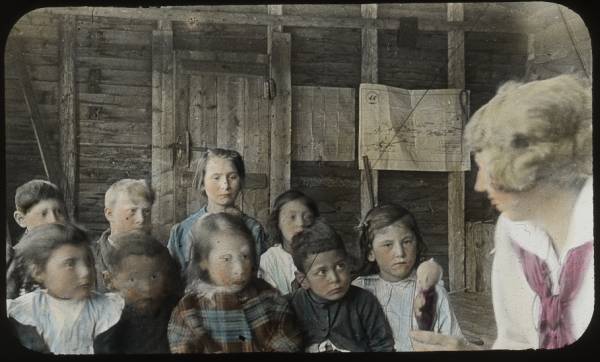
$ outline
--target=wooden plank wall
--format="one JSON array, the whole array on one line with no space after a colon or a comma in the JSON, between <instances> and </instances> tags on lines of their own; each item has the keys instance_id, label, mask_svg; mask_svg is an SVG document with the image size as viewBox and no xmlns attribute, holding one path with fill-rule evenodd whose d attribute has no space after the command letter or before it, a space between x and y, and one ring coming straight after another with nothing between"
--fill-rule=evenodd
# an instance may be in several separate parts
<instances>
[{"instance_id":1,"label":"wooden plank wall","mask_svg":"<svg viewBox=\"0 0 600 362\"><path fill-rule=\"evenodd\" d=\"M568 8L552 3L544 3L534 12L535 16L531 17L530 21L538 30L532 34L533 40L533 53L530 62L530 77L544 79L564 73L577 73L591 77L592 73L592 44L589 31L580 15ZM572 42L569 34L574 38Z\"/></svg>"},{"instance_id":2,"label":"wooden plank wall","mask_svg":"<svg viewBox=\"0 0 600 362\"><path fill-rule=\"evenodd\" d=\"M123 178L143 178L150 181L152 145L152 33L157 22L106 18L78 16L76 75L79 104L79 144L80 148L79 195L79 220L96 235L109 226L103 214L105 192L112 183Z\"/></svg>"},{"instance_id":3,"label":"wooden plank wall","mask_svg":"<svg viewBox=\"0 0 600 362\"><path fill-rule=\"evenodd\" d=\"M16 56L18 60L25 62L30 75L35 98L47 129L52 132L47 136L57 151L58 141L58 85L59 29L60 19L46 15L37 15L30 13L22 17L12 30L7 40L5 51L5 69L4 76L5 98L4 102L5 122L5 143L6 177L6 213L12 240L16 241L23 231L13 220L15 189L20 185L32 179L46 179L41 157L37 145L23 94L20 86L16 68L13 63L7 61L12 56ZM18 36L24 50L23 59L15 53L15 36Z\"/></svg>"},{"instance_id":4,"label":"wooden plank wall","mask_svg":"<svg viewBox=\"0 0 600 362\"><path fill-rule=\"evenodd\" d=\"M123 177L150 178L151 164L152 98L151 40L156 21L78 16L76 58L80 142L79 201L81 222L97 233L107 226L102 212L104 192L113 181ZM351 87L358 91L361 68L361 29L283 27L292 37L292 86ZM445 32L417 31L414 43L398 45L396 30L378 30L378 77L381 84L410 88L446 88L447 37ZM355 161L339 162L293 161L291 169L291 185L305 191L319 201L324 214L350 243L355 239L354 227L360 216L360 175ZM476 33L466 31L466 88L472 91L472 112L492 97L498 84L505 80L523 76L527 57L527 38L524 34ZM447 191L445 174L419 174L386 172L379 179L380 202L388 200L412 205L421 225L428 230L432 252L442 257L446 232ZM14 30L25 36L26 61L30 69L39 104L52 130L57 126L58 38L59 17L29 14L20 20ZM34 177L43 177L43 171L23 101L13 71L7 68L6 76L7 146L7 169L15 170L7 181L7 203L12 206L16 186ZM204 50L264 55L267 51L267 26L220 24L213 25L174 21L173 27L175 51ZM377 18L417 17L442 22L446 15L445 4L380 4ZM346 5L322 5L307 7L303 5L283 5L283 15L361 17L360 4ZM466 179L466 221L477 221L494 217L485 196L472 192L474 172L468 172ZM266 5L244 7L209 7L215 11L239 11L266 14ZM466 19L472 13L466 5ZM195 11L207 10L200 6ZM10 39L6 49L11 50Z\"/></svg>"},{"instance_id":5,"label":"wooden plank wall","mask_svg":"<svg viewBox=\"0 0 600 362\"><path fill-rule=\"evenodd\" d=\"M502 83L508 80L519 80L525 76L528 44L526 34L521 34L466 32L465 37L465 68L466 88L471 91L471 105L470 109L471 115L494 96L497 89ZM465 174L465 221L472 221L495 220L498 214L492 206L484 193L478 193L473 190L478 167L472 159L471 166L471 171Z\"/></svg>"}]
</instances>

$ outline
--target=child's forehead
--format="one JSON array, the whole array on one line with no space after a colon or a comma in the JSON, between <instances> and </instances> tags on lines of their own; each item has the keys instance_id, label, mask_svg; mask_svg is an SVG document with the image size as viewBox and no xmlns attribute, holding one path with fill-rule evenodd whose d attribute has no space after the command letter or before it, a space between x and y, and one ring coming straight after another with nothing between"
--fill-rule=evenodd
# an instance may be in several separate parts
<instances>
[{"instance_id":1,"label":"child's forehead","mask_svg":"<svg viewBox=\"0 0 600 362\"><path fill-rule=\"evenodd\" d=\"M305 260L306 269L308 270L314 268L332 265L345 260L347 256L344 250L340 249L334 249L332 250L326 251L318 253L308 254Z\"/></svg>"},{"instance_id":2,"label":"child's forehead","mask_svg":"<svg viewBox=\"0 0 600 362\"><path fill-rule=\"evenodd\" d=\"M251 247L252 241L247 236L235 231L231 230L221 230L213 233L210 243L211 243L211 249L223 250L236 249L246 249Z\"/></svg>"},{"instance_id":3,"label":"child's forehead","mask_svg":"<svg viewBox=\"0 0 600 362\"><path fill-rule=\"evenodd\" d=\"M124 189L119 192L116 199L116 205L133 204L141 204L139 203L149 202L143 189L135 187L131 187L133 188Z\"/></svg>"},{"instance_id":4,"label":"child's forehead","mask_svg":"<svg viewBox=\"0 0 600 362\"><path fill-rule=\"evenodd\" d=\"M119 269L119 273L124 272L129 272L143 269L145 270L149 269L162 270L167 267L165 266L168 264L163 261L163 257L160 255L148 255L130 254L122 258L118 264Z\"/></svg>"},{"instance_id":5,"label":"child's forehead","mask_svg":"<svg viewBox=\"0 0 600 362\"><path fill-rule=\"evenodd\" d=\"M29 211L35 208L37 208L49 206L55 206L64 207L65 205L63 201L57 198L45 198L39 200L32 205L29 209Z\"/></svg>"}]
</instances>

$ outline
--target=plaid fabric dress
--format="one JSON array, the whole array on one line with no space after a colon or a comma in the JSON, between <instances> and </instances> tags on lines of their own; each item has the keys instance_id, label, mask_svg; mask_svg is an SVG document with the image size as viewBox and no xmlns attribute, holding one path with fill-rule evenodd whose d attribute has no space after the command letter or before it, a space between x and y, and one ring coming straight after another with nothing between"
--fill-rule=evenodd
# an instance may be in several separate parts
<instances>
[{"instance_id":1,"label":"plaid fabric dress","mask_svg":"<svg viewBox=\"0 0 600 362\"><path fill-rule=\"evenodd\" d=\"M302 341L300 331L297 327L294 312L278 291L260 279L254 279L242 291L234 292L199 281L195 282L178 304L172 313L168 328L169 345L172 353L206 353L223 352L227 353L246 352L293 352L300 351Z\"/></svg>"}]
</instances>

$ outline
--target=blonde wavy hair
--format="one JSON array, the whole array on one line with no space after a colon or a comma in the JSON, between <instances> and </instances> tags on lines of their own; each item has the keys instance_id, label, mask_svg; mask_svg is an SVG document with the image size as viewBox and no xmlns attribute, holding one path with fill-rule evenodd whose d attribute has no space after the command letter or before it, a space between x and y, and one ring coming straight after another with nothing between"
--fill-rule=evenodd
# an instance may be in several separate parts
<instances>
[{"instance_id":1,"label":"blonde wavy hair","mask_svg":"<svg viewBox=\"0 0 600 362\"><path fill-rule=\"evenodd\" d=\"M553 78L525 83L511 81L506 83L499 88L495 97L477 111L467 124L465 131L465 140L473 152L485 154L489 176L495 188L507 192L519 192L529 190L541 181L567 186L579 183L583 179L592 174L592 107L591 86L585 80L572 75L562 75Z\"/></svg>"}]
</instances>

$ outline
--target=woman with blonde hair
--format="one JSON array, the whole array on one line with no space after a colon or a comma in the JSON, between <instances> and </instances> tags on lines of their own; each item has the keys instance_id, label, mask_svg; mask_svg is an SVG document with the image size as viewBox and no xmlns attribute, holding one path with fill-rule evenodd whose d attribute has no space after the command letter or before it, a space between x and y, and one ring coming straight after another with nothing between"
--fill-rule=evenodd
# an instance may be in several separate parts
<instances>
[{"instance_id":1,"label":"woman with blonde hair","mask_svg":"<svg viewBox=\"0 0 600 362\"><path fill-rule=\"evenodd\" d=\"M501 87L494 98L475 113L465 129L466 141L474 153L479 169L475 186L475 191L486 192L491 202L501 213L496 226L494 260L492 270L492 296L497 327L497 338L492 349L558 348L574 343L585 331L591 319L594 305L592 137L591 88L572 75L563 75L554 78L526 83L509 82ZM466 342L449 337L423 332L413 332L412 339L423 350L470 348Z\"/></svg>"}]
</instances>

